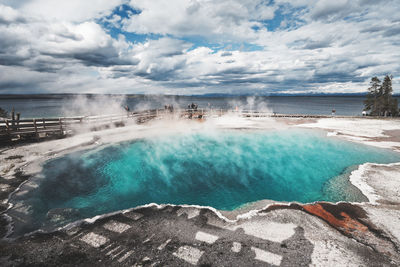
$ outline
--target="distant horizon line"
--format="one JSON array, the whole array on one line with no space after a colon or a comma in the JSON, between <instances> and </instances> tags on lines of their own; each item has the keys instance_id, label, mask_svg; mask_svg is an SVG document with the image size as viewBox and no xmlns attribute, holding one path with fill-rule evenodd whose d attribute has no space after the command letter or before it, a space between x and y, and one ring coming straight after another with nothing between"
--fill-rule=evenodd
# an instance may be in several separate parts
<instances>
[{"instance_id":1,"label":"distant horizon line","mask_svg":"<svg viewBox=\"0 0 400 267\"><path fill-rule=\"evenodd\" d=\"M117 96L138 97L142 96L155 97L282 97L341 97L339 96L347 97L352 96L359 97L366 96L368 93L298 93L294 94L282 93L260 94L240 94L218 93L198 94L184 95L162 94L133 94L111 93L35 93L33 94L0 94L0 99L14 99L35 98L39 99L50 98L64 98L78 96L86 96L90 97L95 96ZM394 94L392 95L399 98L400 94Z\"/></svg>"}]
</instances>

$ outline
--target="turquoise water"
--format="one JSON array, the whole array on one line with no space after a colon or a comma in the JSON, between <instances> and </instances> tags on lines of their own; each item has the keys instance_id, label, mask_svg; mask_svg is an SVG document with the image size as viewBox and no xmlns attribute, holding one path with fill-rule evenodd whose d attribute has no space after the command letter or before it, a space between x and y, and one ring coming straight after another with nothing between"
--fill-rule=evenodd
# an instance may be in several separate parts
<instances>
[{"instance_id":1,"label":"turquoise water","mask_svg":"<svg viewBox=\"0 0 400 267\"><path fill-rule=\"evenodd\" d=\"M83 218L149 203L192 204L210 206L223 210L232 210L246 203L264 199L283 201L311 202L321 200L332 201L347 200L345 195L324 188L329 180L342 174L348 167L368 162L387 163L400 161L400 156L393 152L325 137L326 133L306 130L296 131L273 131L269 132L243 131L225 131L176 135L171 135L119 144L101 149L76 153L48 162L45 166L42 174L45 178L41 180L40 187L21 197L33 207L33 215L35 222L44 222L49 211L59 208L73 208L75 217Z\"/></svg>"}]
</instances>

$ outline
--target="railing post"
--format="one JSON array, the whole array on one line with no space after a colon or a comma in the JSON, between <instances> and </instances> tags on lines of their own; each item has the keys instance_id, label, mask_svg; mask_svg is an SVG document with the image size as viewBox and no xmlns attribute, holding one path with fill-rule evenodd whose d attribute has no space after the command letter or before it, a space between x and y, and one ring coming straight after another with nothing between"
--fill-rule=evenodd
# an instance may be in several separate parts
<instances>
[{"instance_id":1,"label":"railing post","mask_svg":"<svg viewBox=\"0 0 400 267\"><path fill-rule=\"evenodd\" d=\"M60 130L60 134L62 137L63 133L62 120L63 119L59 118Z\"/></svg>"},{"instance_id":2,"label":"railing post","mask_svg":"<svg viewBox=\"0 0 400 267\"><path fill-rule=\"evenodd\" d=\"M7 118L5 122L6 122L6 126L7 132L10 136L10 128L9 123Z\"/></svg>"},{"instance_id":3,"label":"railing post","mask_svg":"<svg viewBox=\"0 0 400 267\"><path fill-rule=\"evenodd\" d=\"M20 115L20 113L17 113L16 121L17 129L18 130L19 130L19 126L18 128L19 125Z\"/></svg>"},{"instance_id":4,"label":"railing post","mask_svg":"<svg viewBox=\"0 0 400 267\"><path fill-rule=\"evenodd\" d=\"M15 124L15 111L13 107L12 109L11 117L12 121L12 128L14 128Z\"/></svg>"},{"instance_id":5,"label":"railing post","mask_svg":"<svg viewBox=\"0 0 400 267\"><path fill-rule=\"evenodd\" d=\"M33 121L35 132L36 137L38 137L37 127L36 120L37 119L33 119Z\"/></svg>"},{"instance_id":6,"label":"railing post","mask_svg":"<svg viewBox=\"0 0 400 267\"><path fill-rule=\"evenodd\" d=\"M45 120L45 118L42 118L43 129L46 129Z\"/></svg>"}]
</instances>

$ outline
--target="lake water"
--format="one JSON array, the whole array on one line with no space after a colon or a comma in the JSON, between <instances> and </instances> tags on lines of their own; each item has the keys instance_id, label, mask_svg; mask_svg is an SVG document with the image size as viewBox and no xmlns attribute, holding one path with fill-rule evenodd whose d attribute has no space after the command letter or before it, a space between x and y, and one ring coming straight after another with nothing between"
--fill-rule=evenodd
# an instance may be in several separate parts
<instances>
[{"instance_id":1,"label":"lake water","mask_svg":"<svg viewBox=\"0 0 400 267\"><path fill-rule=\"evenodd\" d=\"M398 153L326 137L325 133L313 130L271 131L220 131L175 135L166 135L154 138L128 142L107 147L100 150L91 150L71 154L46 163L38 181L39 187L21 196L14 196L11 202L22 201L31 207L32 220L21 228L16 228L17 232L25 232L54 224L54 214L62 213L66 222L150 203L194 204L214 207L223 210L233 210L247 203L265 199L284 201L312 202L317 201L358 201L366 199L358 190L350 190L351 185L338 179L348 172L353 167L366 162L387 163L400 161Z\"/></svg>"},{"instance_id":2,"label":"lake water","mask_svg":"<svg viewBox=\"0 0 400 267\"><path fill-rule=\"evenodd\" d=\"M123 100L104 97L90 99L83 101L70 98L48 99L5 99L0 96L0 107L10 112L14 106L16 112L20 112L22 117L28 118L37 117L83 116L90 115L100 115L92 113L99 113L108 108L108 112L116 111L127 104L131 110L136 110L154 108L162 108L167 104L173 104L175 108L186 108L188 104L193 102L198 104L200 108L233 109L237 106L244 109L265 110L271 112L276 112L282 114L307 114L330 115L335 108L337 115L345 115L356 116L361 115L363 108L363 103L364 97L354 96L285 96L263 97L205 97L183 96L141 96L129 97ZM87 109L88 105L96 108ZM113 102L112 106L109 102Z\"/></svg>"}]
</instances>

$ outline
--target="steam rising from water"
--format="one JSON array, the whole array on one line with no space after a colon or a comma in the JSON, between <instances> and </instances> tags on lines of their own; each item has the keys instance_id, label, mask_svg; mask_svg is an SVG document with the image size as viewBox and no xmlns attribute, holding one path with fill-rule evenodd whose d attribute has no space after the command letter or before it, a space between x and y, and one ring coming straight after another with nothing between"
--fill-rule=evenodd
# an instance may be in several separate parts
<instances>
[{"instance_id":1,"label":"steam rising from water","mask_svg":"<svg viewBox=\"0 0 400 267\"><path fill-rule=\"evenodd\" d=\"M400 161L400 156L392 152L327 138L313 131L220 131L209 131L189 132L172 135L165 134L161 136L112 146L103 149L76 153L48 162L44 167L43 178L38 188L22 196L18 196L14 200L23 201L32 206L32 222L27 226L30 230L54 224L54 214L62 213L62 223L74 220L149 203L195 204L214 207L218 209L231 210L249 202L265 199L288 201L310 202L320 200L332 201L347 200L356 201L362 198L358 191L348 191L349 184L341 182L331 184L330 179L341 175L350 166L369 162L386 163Z\"/></svg>"},{"instance_id":2,"label":"steam rising from water","mask_svg":"<svg viewBox=\"0 0 400 267\"><path fill-rule=\"evenodd\" d=\"M128 96L122 95L94 95L90 96L84 95L77 95L65 102L62 108L62 114L67 117L74 116L97 116L124 113L126 105L133 111L140 111L158 108L159 109L163 109L165 105L173 105L176 110L181 109L186 109L188 105L192 103L194 99L185 99L185 97L180 98L172 96L143 96L137 99L133 97L134 101L133 100L130 107ZM218 109L222 108L241 111L244 110L253 110L272 113L265 98L259 98L252 96L253 97L240 98L223 103L224 107L215 107L210 103L204 103L197 108L202 109L209 109L213 108Z\"/></svg>"},{"instance_id":3,"label":"steam rising from water","mask_svg":"<svg viewBox=\"0 0 400 267\"><path fill-rule=\"evenodd\" d=\"M66 102L63 107L63 112L64 116L94 116L114 114L120 114L125 112L124 107L126 104L126 96L117 96L97 95L91 96L83 95L79 95L74 97L71 101Z\"/></svg>"},{"instance_id":4,"label":"steam rising from water","mask_svg":"<svg viewBox=\"0 0 400 267\"><path fill-rule=\"evenodd\" d=\"M234 101L230 101L229 104L232 109L238 109L238 111L246 110L257 111L268 113L272 113L272 111L268 106L268 102L264 99L266 98L258 98L254 96L250 96L246 98L246 101L237 101L239 100Z\"/></svg>"}]
</instances>

